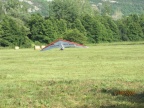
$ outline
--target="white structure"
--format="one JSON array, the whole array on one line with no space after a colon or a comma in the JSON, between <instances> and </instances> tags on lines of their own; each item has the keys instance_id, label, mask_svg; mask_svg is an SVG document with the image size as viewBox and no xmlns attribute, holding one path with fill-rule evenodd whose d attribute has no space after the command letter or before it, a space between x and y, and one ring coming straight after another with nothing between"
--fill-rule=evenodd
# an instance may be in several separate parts
<instances>
[{"instance_id":1,"label":"white structure","mask_svg":"<svg viewBox=\"0 0 144 108\"><path fill-rule=\"evenodd\" d=\"M34 46L34 50L40 50L42 48L39 46Z\"/></svg>"},{"instance_id":2,"label":"white structure","mask_svg":"<svg viewBox=\"0 0 144 108\"><path fill-rule=\"evenodd\" d=\"M15 46L15 50L18 50L19 48L19 46Z\"/></svg>"},{"instance_id":3,"label":"white structure","mask_svg":"<svg viewBox=\"0 0 144 108\"><path fill-rule=\"evenodd\" d=\"M46 47L47 46L42 45L41 48L42 49Z\"/></svg>"}]
</instances>

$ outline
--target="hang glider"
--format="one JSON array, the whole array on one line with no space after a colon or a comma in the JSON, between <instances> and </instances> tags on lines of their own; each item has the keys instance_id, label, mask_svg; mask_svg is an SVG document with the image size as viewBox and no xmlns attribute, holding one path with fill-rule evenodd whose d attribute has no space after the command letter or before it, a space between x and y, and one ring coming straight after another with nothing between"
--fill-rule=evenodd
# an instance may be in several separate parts
<instances>
[{"instance_id":1,"label":"hang glider","mask_svg":"<svg viewBox=\"0 0 144 108\"><path fill-rule=\"evenodd\" d=\"M64 50L64 48L72 47L81 48L86 48L88 47L74 42L67 41L67 40L60 39L58 40L57 40L51 43L42 49L41 51L44 51L49 50L55 48L60 48L60 50Z\"/></svg>"}]
</instances>

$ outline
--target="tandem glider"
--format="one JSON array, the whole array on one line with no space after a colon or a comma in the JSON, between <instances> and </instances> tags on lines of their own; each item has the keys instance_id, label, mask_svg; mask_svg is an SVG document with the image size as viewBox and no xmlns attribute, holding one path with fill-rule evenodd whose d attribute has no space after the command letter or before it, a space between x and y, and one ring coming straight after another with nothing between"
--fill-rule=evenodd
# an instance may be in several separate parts
<instances>
[{"instance_id":1,"label":"tandem glider","mask_svg":"<svg viewBox=\"0 0 144 108\"><path fill-rule=\"evenodd\" d=\"M64 50L64 48L72 47L81 48L86 48L88 47L74 42L66 41L68 40L59 39L51 43L42 49L41 51L44 51L49 50L55 48L60 48L60 50Z\"/></svg>"}]
</instances>

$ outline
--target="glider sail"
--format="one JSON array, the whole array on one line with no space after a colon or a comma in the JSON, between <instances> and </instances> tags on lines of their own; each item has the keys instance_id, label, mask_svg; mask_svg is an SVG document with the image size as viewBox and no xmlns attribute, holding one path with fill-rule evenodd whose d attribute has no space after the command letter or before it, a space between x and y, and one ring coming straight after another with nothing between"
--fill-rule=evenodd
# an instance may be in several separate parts
<instances>
[{"instance_id":1,"label":"glider sail","mask_svg":"<svg viewBox=\"0 0 144 108\"><path fill-rule=\"evenodd\" d=\"M55 48L61 48L59 49L64 50L64 48L71 47L84 48L88 48L86 46L73 42L68 41L66 40L60 39L58 40L57 40L51 43L42 49L41 51L44 51L49 50Z\"/></svg>"}]
</instances>

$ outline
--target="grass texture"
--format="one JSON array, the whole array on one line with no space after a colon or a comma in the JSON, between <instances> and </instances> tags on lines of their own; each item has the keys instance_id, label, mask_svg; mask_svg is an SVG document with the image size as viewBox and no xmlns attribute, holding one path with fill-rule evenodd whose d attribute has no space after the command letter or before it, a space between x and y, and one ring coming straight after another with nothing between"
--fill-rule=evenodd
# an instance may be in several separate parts
<instances>
[{"instance_id":1,"label":"grass texture","mask_svg":"<svg viewBox=\"0 0 144 108\"><path fill-rule=\"evenodd\" d=\"M21 49L17 50L11 49L0 49L0 108L144 108L144 44L121 44L106 44L92 45L85 49L79 48L68 48L63 51L56 49L51 50L42 52L31 49Z\"/></svg>"}]
</instances>

